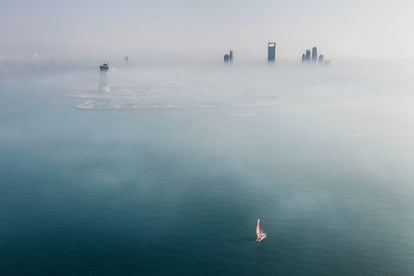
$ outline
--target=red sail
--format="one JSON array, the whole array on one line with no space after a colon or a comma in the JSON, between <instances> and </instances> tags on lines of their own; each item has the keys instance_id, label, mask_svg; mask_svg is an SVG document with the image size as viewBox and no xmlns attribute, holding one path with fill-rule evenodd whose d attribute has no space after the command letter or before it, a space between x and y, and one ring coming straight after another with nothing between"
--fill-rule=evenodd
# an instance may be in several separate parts
<instances>
[{"instance_id":1,"label":"red sail","mask_svg":"<svg viewBox=\"0 0 414 276\"><path fill-rule=\"evenodd\" d=\"M266 232L265 234L262 230L260 218L259 220L258 218L257 223L256 230L257 240L255 241L260 242L263 240L267 237Z\"/></svg>"},{"instance_id":2,"label":"red sail","mask_svg":"<svg viewBox=\"0 0 414 276\"><path fill-rule=\"evenodd\" d=\"M257 224L256 231L257 239L260 239L262 235L262 233L260 219L257 220Z\"/></svg>"}]
</instances>

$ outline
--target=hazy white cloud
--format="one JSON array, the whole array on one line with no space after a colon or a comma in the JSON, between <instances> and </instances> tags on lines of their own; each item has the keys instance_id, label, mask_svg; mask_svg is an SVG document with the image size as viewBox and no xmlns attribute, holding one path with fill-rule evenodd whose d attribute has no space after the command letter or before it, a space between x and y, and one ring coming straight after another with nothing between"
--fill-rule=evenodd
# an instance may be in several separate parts
<instances>
[{"instance_id":1,"label":"hazy white cloud","mask_svg":"<svg viewBox=\"0 0 414 276\"><path fill-rule=\"evenodd\" d=\"M410 13L414 8L414 4L407 0L388 1L358 0L340 1L314 0L272 1L268 0L256 1L181 1L156 0L152 1L116 1L112 0L63 2L47 0L33 1L17 1L3 0L0 16L0 55L25 55L35 52L53 56L90 55L101 56L127 54L146 58L166 57L193 57L210 59L221 58L222 53L232 47L240 59L264 58L267 41L278 41L279 58L298 58L305 48L317 45L328 57L413 57L414 41L411 32L414 20Z\"/></svg>"}]
</instances>

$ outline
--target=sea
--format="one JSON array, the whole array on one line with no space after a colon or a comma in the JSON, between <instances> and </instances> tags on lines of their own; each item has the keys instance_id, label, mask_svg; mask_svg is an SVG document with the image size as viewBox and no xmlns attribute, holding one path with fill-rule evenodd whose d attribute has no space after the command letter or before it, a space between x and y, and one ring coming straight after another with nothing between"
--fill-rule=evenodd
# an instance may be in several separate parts
<instances>
[{"instance_id":1,"label":"sea","mask_svg":"<svg viewBox=\"0 0 414 276\"><path fill-rule=\"evenodd\" d=\"M0 60L0 275L342 275L414 275L414 60L334 60L328 65L311 65L293 61L278 62L273 65L259 62L224 64L220 62L156 63L144 62L111 62L107 80L112 88L111 97L116 97L118 87L144 95L136 98L144 104L141 108L80 109L85 95L109 96L100 90L99 63L51 60ZM267 237L263 242L256 242L255 226L259 217Z\"/></svg>"}]
</instances>

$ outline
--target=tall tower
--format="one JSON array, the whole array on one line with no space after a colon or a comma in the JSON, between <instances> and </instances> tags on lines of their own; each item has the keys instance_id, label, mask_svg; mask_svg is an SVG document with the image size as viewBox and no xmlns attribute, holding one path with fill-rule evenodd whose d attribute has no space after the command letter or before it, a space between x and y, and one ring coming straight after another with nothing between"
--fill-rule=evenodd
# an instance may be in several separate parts
<instances>
[{"instance_id":1,"label":"tall tower","mask_svg":"<svg viewBox=\"0 0 414 276\"><path fill-rule=\"evenodd\" d=\"M308 62L310 62L311 56L311 51L308 49L306 49L305 60Z\"/></svg>"},{"instance_id":2,"label":"tall tower","mask_svg":"<svg viewBox=\"0 0 414 276\"><path fill-rule=\"evenodd\" d=\"M227 52L224 56L224 62L227 63L232 63L233 61L233 52L231 49L228 54Z\"/></svg>"},{"instance_id":3,"label":"tall tower","mask_svg":"<svg viewBox=\"0 0 414 276\"><path fill-rule=\"evenodd\" d=\"M276 58L276 43L274 42L269 42L268 45L268 56L267 58L268 62L275 62Z\"/></svg>"},{"instance_id":4,"label":"tall tower","mask_svg":"<svg viewBox=\"0 0 414 276\"><path fill-rule=\"evenodd\" d=\"M325 63L324 62L324 55L320 55L318 59L318 63L321 64Z\"/></svg>"},{"instance_id":5,"label":"tall tower","mask_svg":"<svg viewBox=\"0 0 414 276\"><path fill-rule=\"evenodd\" d=\"M317 63L318 58L317 47L313 47L312 50L312 63Z\"/></svg>"}]
</instances>

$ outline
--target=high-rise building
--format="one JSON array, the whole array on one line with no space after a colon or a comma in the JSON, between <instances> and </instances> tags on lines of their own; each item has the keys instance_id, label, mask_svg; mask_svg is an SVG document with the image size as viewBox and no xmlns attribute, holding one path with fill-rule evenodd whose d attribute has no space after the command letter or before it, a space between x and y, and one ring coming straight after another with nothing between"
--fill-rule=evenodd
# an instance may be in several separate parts
<instances>
[{"instance_id":1,"label":"high-rise building","mask_svg":"<svg viewBox=\"0 0 414 276\"><path fill-rule=\"evenodd\" d=\"M311 52L308 48L306 51L305 58L306 56L306 61L308 61L309 62L311 58Z\"/></svg>"},{"instance_id":2,"label":"high-rise building","mask_svg":"<svg viewBox=\"0 0 414 276\"><path fill-rule=\"evenodd\" d=\"M229 63L230 61L230 55L226 53L224 56L224 61L225 63Z\"/></svg>"},{"instance_id":3,"label":"high-rise building","mask_svg":"<svg viewBox=\"0 0 414 276\"><path fill-rule=\"evenodd\" d=\"M324 62L324 55L319 55L318 62L319 64L323 64Z\"/></svg>"},{"instance_id":4,"label":"high-rise building","mask_svg":"<svg viewBox=\"0 0 414 276\"><path fill-rule=\"evenodd\" d=\"M227 52L224 56L224 62L227 63L231 63L233 60L233 52L231 49L228 54Z\"/></svg>"},{"instance_id":5,"label":"high-rise building","mask_svg":"<svg viewBox=\"0 0 414 276\"><path fill-rule=\"evenodd\" d=\"M328 64L329 62L330 61L325 61L325 56L321 54L321 55L318 56L318 52L317 47L313 47L312 50L307 49L305 54L302 54L302 63L307 63L311 62L315 64Z\"/></svg>"},{"instance_id":6,"label":"high-rise building","mask_svg":"<svg viewBox=\"0 0 414 276\"><path fill-rule=\"evenodd\" d=\"M269 42L268 45L268 59L267 57L268 62L275 62L276 58L276 43L274 42Z\"/></svg>"},{"instance_id":7,"label":"high-rise building","mask_svg":"<svg viewBox=\"0 0 414 276\"><path fill-rule=\"evenodd\" d=\"M312 50L312 63L317 63L318 55L317 51L317 47L313 47Z\"/></svg>"}]
</instances>

